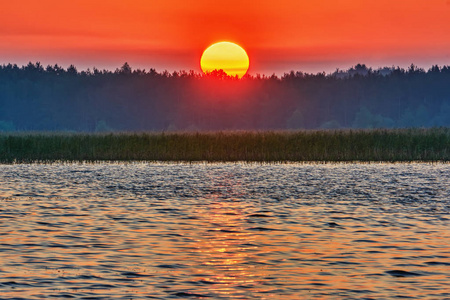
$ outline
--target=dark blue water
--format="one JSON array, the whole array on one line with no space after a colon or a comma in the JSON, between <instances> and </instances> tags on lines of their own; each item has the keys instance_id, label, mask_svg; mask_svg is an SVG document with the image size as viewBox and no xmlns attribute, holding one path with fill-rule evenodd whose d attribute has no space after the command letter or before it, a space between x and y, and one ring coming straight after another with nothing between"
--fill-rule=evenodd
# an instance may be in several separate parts
<instances>
[{"instance_id":1,"label":"dark blue water","mask_svg":"<svg viewBox=\"0 0 450 300\"><path fill-rule=\"evenodd\" d=\"M435 299L450 298L450 165L445 164L190 164L64 164L0 165L0 299L76 298L81 299L288 299L390 298Z\"/></svg>"}]
</instances>

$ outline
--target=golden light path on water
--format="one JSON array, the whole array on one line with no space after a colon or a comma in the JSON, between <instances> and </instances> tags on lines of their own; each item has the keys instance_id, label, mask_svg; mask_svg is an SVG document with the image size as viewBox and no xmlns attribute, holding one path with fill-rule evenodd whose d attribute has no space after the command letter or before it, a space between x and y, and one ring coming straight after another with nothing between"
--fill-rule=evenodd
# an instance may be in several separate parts
<instances>
[{"instance_id":1,"label":"golden light path on water","mask_svg":"<svg viewBox=\"0 0 450 300\"><path fill-rule=\"evenodd\" d=\"M450 235L449 230L450 187L447 179L450 175L450 165L440 164L311 165L307 164L277 165L236 164L158 164L20 165L0 166L0 192L2 196L0 212L0 298L52 299L67 297L96 297L114 299L179 299L209 297L213 299L289 299L383 298L408 297L416 299L449 297Z\"/></svg>"}]
</instances>

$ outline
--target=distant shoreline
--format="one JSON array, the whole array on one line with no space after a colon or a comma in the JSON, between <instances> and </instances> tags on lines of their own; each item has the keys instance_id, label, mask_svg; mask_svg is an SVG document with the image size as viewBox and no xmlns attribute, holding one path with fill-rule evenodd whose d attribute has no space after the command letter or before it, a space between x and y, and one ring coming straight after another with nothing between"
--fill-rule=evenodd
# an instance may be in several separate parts
<instances>
[{"instance_id":1,"label":"distant shoreline","mask_svg":"<svg viewBox=\"0 0 450 300\"><path fill-rule=\"evenodd\" d=\"M182 162L356 162L445 162L450 161L450 128L432 128L426 129L319 130L287 131L229 131L207 132L154 132L84 133L44 132L30 132L0 133L0 163L64 162L139 161Z\"/></svg>"}]
</instances>

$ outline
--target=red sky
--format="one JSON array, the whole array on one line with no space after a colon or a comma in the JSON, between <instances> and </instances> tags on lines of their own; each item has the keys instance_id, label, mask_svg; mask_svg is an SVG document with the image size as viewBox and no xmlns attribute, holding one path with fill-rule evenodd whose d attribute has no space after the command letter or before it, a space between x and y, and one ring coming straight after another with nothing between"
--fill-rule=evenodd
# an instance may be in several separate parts
<instances>
[{"instance_id":1,"label":"red sky","mask_svg":"<svg viewBox=\"0 0 450 300\"><path fill-rule=\"evenodd\" d=\"M308 72L333 71L337 68L345 69L357 63L365 63L372 67L399 65L404 67L413 63L426 68L433 64L450 65L450 0L277 0L273 1L217 0L157 0L73 0L69 1L53 0L2 0L0 12L0 64L9 63L25 64L31 61L39 61L45 65L57 63L65 67L72 63L80 69L91 67L114 69L127 61L134 68L155 68L159 71L188 70L200 71L199 61L203 50L212 43L225 40L237 43L246 49L250 58L250 74L280 74L292 70L299 70Z\"/></svg>"}]
</instances>

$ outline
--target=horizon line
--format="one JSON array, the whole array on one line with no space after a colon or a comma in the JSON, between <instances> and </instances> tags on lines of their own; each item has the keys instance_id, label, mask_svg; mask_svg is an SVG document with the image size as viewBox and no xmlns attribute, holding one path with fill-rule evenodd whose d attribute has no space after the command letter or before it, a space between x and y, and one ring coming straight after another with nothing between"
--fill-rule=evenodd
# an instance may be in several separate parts
<instances>
[{"instance_id":1,"label":"horizon line","mask_svg":"<svg viewBox=\"0 0 450 300\"><path fill-rule=\"evenodd\" d=\"M130 72L140 72L148 74L153 72L161 75L166 74L171 75L177 73L192 75L202 75L204 76L210 74L215 71L223 71L223 69L216 69L206 73L202 71L198 71L191 69L174 69L172 72L167 69L157 71L157 69L152 67L148 69L144 68L134 68L126 61L119 67L114 68L116 69L104 68L100 69L95 66L91 67L78 69L75 64L69 64L69 66L65 67L57 63L44 65L39 61L34 62L30 61L26 64L20 65L16 63L1 63L0 67L3 68L11 66L23 69L30 65L43 67L41 68L45 71L49 67L53 68L57 67L65 71L74 68L77 73L81 74L84 72L95 72L95 71L111 73L117 73L126 66L128 66ZM352 65L346 69L342 69L338 67L332 72L321 71L317 72L308 72L292 69L288 71L284 71L281 76L274 72L270 74L266 73L255 73L247 72L243 77L249 76L254 77L262 76L263 77L282 77L285 75L295 74L314 75L324 75L343 74L349 71L357 71L356 67L371 72L395 70L407 71L411 70L428 72L437 67L441 70L445 68L450 68L450 64L431 64L428 68L420 67L412 62L407 68L397 65L386 66L374 67L369 66L364 63L358 63L353 65ZM233 76L227 75L230 77L235 77Z\"/></svg>"}]
</instances>

